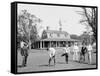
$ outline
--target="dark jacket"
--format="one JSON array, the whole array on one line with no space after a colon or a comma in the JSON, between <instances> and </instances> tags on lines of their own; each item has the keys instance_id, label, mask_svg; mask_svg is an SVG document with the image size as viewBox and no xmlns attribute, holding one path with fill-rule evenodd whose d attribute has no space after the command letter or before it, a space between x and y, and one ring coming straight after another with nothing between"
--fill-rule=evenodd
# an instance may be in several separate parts
<instances>
[{"instance_id":1,"label":"dark jacket","mask_svg":"<svg viewBox=\"0 0 100 76\"><path fill-rule=\"evenodd\" d=\"M21 55L24 56L28 56L28 48L21 48Z\"/></svg>"},{"instance_id":2,"label":"dark jacket","mask_svg":"<svg viewBox=\"0 0 100 76\"><path fill-rule=\"evenodd\" d=\"M81 53L84 55L87 51L87 48L86 47L82 47L81 49Z\"/></svg>"}]
</instances>

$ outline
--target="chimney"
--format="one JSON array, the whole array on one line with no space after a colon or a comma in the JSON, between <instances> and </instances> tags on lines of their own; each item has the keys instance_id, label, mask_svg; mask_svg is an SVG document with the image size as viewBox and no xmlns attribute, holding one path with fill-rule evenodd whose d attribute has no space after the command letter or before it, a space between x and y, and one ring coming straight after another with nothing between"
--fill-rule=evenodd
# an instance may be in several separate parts
<instances>
[{"instance_id":1,"label":"chimney","mask_svg":"<svg viewBox=\"0 0 100 76\"><path fill-rule=\"evenodd\" d=\"M62 31L62 28L60 26L59 31Z\"/></svg>"},{"instance_id":2,"label":"chimney","mask_svg":"<svg viewBox=\"0 0 100 76\"><path fill-rule=\"evenodd\" d=\"M49 26L48 27L47 25L46 30L49 30Z\"/></svg>"}]
</instances>

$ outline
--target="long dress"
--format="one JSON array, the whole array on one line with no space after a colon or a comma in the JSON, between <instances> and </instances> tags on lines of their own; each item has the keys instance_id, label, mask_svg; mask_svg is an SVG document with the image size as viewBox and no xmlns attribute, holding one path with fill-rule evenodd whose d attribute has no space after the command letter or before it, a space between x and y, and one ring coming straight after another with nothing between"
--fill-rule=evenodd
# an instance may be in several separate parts
<instances>
[{"instance_id":1,"label":"long dress","mask_svg":"<svg viewBox=\"0 0 100 76\"><path fill-rule=\"evenodd\" d=\"M92 51L93 49L91 45L89 45L87 46L88 52L88 58L90 65L92 62Z\"/></svg>"},{"instance_id":2,"label":"long dress","mask_svg":"<svg viewBox=\"0 0 100 76\"><path fill-rule=\"evenodd\" d=\"M79 61L79 47L75 45L73 48L73 53L74 51L73 57L74 62L75 61Z\"/></svg>"}]
</instances>

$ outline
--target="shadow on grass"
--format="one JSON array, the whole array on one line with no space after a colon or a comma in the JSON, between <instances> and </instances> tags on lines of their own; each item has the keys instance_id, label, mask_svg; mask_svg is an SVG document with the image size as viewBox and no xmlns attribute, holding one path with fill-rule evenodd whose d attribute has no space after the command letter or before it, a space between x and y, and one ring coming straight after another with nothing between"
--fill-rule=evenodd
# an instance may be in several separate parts
<instances>
[{"instance_id":1,"label":"shadow on grass","mask_svg":"<svg viewBox=\"0 0 100 76\"><path fill-rule=\"evenodd\" d=\"M96 63L92 63L90 64L87 62L78 62L81 64L93 65L96 65Z\"/></svg>"},{"instance_id":2,"label":"shadow on grass","mask_svg":"<svg viewBox=\"0 0 100 76\"><path fill-rule=\"evenodd\" d=\"M96 65L96 63L92 63L91 65Z\"/></svg>"},{"instance_id":3,"label":"shadow on grass","mask_svg":"<svg viewBox=\"0 0 100 76\"><path fill-rule=\"evenodd\" d=\"M23 67L23 65L19 65L16 67L21 68Z\"/></svg>"},{"instance_id":4,"label":"shadow on grass","mask_svg":"<svg viewBox=\"0 0 100 76\"><path fill-rule=\"evenodd\" d=\"M57 62L57 64L65 64L65 62Z\"/></svg>"},{"instance_id":5,"label":"shadow on grass","mask_svg":"<svg viewBox=\"0 0 100 76\"><path fill-rule=\"evenodd\" d=\"M45 64L43 65L39 65L39 67L50 67L55 65L51 65Z\"/></svg>"}]
</instances>

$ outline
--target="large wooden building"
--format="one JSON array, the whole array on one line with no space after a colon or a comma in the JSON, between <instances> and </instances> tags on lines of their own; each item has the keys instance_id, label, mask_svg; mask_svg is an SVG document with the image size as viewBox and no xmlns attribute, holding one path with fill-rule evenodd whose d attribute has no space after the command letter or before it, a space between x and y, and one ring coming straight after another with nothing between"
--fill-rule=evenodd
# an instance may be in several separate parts
<instances>
[{"instance_id":1,"label":"large wooden building","mask_svg":"<svg viewBox=\"0 0 100 76\"><path fill-rule=\"evenodd\" d=\"M72 39L71 39L69 34L65 31L59 30L51 30L47 29L43 31L42 34L41 39L39 39L33 44L34 46L34 48L39 49L44 49L48 47L48 46L51 47L55 47L55 48L59 47L63 47L67 44L70 45L71 43L78 42L78 40Z\"/></svg>"}]
</instances>

